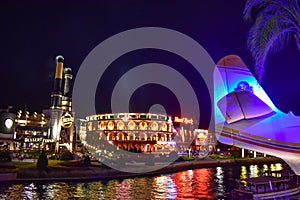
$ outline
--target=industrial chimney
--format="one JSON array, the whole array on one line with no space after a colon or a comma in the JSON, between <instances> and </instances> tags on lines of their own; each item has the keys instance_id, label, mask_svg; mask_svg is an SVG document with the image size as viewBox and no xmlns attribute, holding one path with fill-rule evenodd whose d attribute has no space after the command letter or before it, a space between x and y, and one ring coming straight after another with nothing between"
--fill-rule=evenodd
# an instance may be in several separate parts
<instances>
[{"instance_id":1,"label":"industrial chimney","mask_svg":"<svg viewBox=\"0 0 300 200\"><path fill-rule=\"evenodd\" d=\"M54 86L53 91L51 95L51 109L61 109L62 97L62 84L63 68L63 64L64 60L63 56L57 56L56 59L56 70L55 75Z\"/></svg>"}]
</instances>

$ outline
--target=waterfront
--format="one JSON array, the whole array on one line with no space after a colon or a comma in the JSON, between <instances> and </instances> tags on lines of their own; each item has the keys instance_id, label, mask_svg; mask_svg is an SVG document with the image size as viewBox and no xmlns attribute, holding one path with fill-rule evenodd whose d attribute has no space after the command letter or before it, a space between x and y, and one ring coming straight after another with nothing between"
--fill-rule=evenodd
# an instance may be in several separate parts
<instances>
[{"instance_id":1,"label":"waterfront","mask_svg":"<svg viewBox=\"0 0 300 200\"><path fill-rule=\"evenodd\" d=\"M265 171L269 170L274 171L280 170L287 167L285 165L278 163L276 164L266 164L243 166L231 166L207 168L196 169L183 171L171 174L167 174L150 177L142 177L100 181L87 181L67 182L63 181L49 182L34 182L12 183L0 183L0 199L133 199L220 199L230 199L230 191L235 185L235 178L258 177L262 168Z\"/></svg>"}]
</instances>

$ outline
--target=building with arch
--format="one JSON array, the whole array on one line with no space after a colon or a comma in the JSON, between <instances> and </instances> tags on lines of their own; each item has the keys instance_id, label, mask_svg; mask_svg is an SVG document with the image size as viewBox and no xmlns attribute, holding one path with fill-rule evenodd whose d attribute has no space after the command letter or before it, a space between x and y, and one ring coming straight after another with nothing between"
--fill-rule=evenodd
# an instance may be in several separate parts
<instances>
[{"instance_id":1,"label":"building with arch","mask_svg":"<svg viewBox=\"0 0 300 200\"><path fill-rule=\"evenodd\" d=\"M99 140L105 140L114 145L119 149L135 152L154 152L168 150L175 146L173 139L174 138L173 125L171 117L167 115L150 113L110 113L108 114L101 114L91 115L86 117L86 132L84 144L92 146L94 148L101 149Z\"/></svg>"}]
</instances>

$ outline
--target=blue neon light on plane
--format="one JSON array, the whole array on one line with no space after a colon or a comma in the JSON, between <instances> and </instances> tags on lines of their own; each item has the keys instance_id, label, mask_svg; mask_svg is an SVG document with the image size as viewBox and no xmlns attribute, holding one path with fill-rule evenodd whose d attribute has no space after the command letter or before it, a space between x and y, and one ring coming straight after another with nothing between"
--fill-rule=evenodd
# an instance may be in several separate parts
<instances>
[{"instance_id":1,"label":"blue neon light on plane","mask_svg":"<svg viewBox=\"0 0 300 200\"><path fill-rule=\"evenodd\" d=\"M300 117L295 116L291 113L286 114L277 109L271 100L241 59L235 55L230 55L223 58L218 62L214 72L214 104L216 131L217 139L222 143L260 152L282 158L286 161L297 174L300 174Z\"/></svg>"}]
</instances>

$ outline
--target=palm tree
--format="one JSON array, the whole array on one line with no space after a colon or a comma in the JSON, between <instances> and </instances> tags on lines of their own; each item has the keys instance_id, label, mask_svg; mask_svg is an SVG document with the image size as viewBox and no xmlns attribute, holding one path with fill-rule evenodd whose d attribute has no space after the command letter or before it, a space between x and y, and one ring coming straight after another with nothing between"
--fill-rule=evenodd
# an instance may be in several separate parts
<instances>
[{"instance_id":1,"label":"palm tree","mask_svg":"<svg viewBox=\"0 0 300 200\"><path fill-rule=\"evenodd\" d=\"M252 26L249 32L248 39L247 43L250 50L255 61L255 65L254 68L259 82L261 82L264 76L266 63L269 56L283 49L289 42L293 35L299 51L300 49L300 12L298 2L297 0L247 0L244 11L244 19L251 22L254 17L255 22Z\"/></svg>"}]
</instances>

